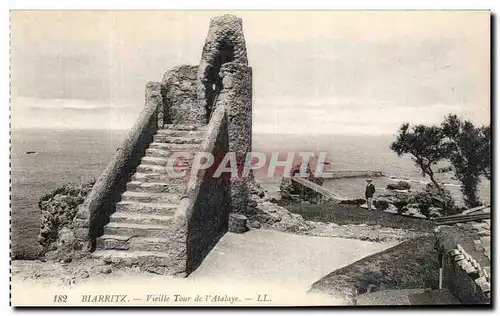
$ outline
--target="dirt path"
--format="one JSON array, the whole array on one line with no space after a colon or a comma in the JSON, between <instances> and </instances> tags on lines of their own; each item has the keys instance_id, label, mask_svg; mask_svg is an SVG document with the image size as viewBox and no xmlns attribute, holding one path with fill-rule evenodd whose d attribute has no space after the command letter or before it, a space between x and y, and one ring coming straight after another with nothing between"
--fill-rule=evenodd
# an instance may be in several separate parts
<instances>
[{"instance_id":1,"label":"dirt path","mask_svg":"<svg viewBox=\"0 0 500 316\"><path fill-rule=\"evenodd\" d=\"M244 234L227 233L204 260L200 267L189 276L192 280L223 279L229 279L235 282L247 283L256 280L273 284L280 284L284 287L288 286L299 287L307 291L313 283L332 271L365 257L384 250L398 243L376 243L352 239L306 236L261 229L263 230L252 230Z\"/></svg>"},{"instance_id":2,"label":"dirt path","mask_svg":"<svg viewBox=\"0 0 500 316\"><path fill-rule=\"evenodd\" d=\"M68 295L67 301L58 305L71 306L84 304L89 306L124 305L174 306L187 305L301 305L336 305L344 302L323 295L306 293L312 284L327 273L367 256L393 246L396 243L376 243L351 239L303 236L268 230L253 230L243 234L227 233L207 257L199 268L187 278L182 279L142 272L135 268L118 269L93 259L65 264L34 261L13 261L12 266L12 301L14 305L53 305L54 295ZM127 302L85 302L85 295L112 295L127 295ZM169 296L169 301L154 301L155 297L164 299ZM180 296L185 297L185 301L180 301ZM197 296L203 299L195 301Z\"/></svg>"}]
</instances>

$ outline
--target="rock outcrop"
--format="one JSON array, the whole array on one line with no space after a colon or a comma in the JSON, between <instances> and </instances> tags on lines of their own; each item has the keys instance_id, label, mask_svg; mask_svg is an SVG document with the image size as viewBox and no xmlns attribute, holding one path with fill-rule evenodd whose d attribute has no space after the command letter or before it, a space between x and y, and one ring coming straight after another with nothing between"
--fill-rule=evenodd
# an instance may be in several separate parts
<instances>
[{"instance_id":1,"label":"rock outcrop","mask_svg":"<svg viewBox=\"0 0 500 316\"><path fill-rule=\"evenodd\" d=\"M41 211L42 221L38 241L40 245L40 255L44 255L47 259L67 260L71 257L73 252L78 250L82 247L75 238L73 231L73 221L76 215L78 206L82 203L93 186L93 182L78 186L65 185L40 198L38 205Z\"/></svg>"},{"instance_id":2,"label":"rock outcrop","mask_svg":"<svg viewBox=\"0 0 500 316\"><path fill-rule=\"evenodd\" d=\"M296 214L277 204L275 200L267 196L266 192L259 185L254 182L251 186L251 207L253 207L254 216L249 218L249 222L256 226L255 222L259 223L261 227L287 232L313 236L333 237L359 239L363 240L379 242L390 241L402 241L419 236L420 233L404 229L386 228L379 225L371 226L365 224L355 225L340 225L333 223L325 223L305 220L300 214Z\"/></svg>"},{"instance_id":3,"label":"rock outcrop","mask_svg":"<svg viewBox=\"0 0 500 316\"><path fill-rule=\"evenodd\" d=\"M398 182L394 184L392 183L387 185L386 188L389 190L409 190L411 189L411 185L409 182L403 181L398 181Z\"/></svg>"},{"instance_id":4,"label":"rock outcrop","mask_svg":"<svg viewBox=\"0 0 500 316\"><path fill-rule=\"evenodd\" d=\"M249 205L252 210L252 215L249 219L249 222L256 226L275 229L286 232L303 233L311 229L306 220L301 215L292 213L285 208L275 203L276 201L268 196L265 190L262 189L259 184L254 181L252 181L249 186L251 195ZM259 225L255 224L257 221Z\"/></svg>"}]
</instances>

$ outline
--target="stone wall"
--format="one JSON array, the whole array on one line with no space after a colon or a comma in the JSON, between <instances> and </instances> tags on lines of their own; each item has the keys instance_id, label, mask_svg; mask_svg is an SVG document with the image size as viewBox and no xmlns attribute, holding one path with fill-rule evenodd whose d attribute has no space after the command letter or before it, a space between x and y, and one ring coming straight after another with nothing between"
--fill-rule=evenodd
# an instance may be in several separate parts
<instances>
[{"instance_id":1,"label":"stone wall","mask_svg":"<svg viewBox=\"0 0 500 316\"><path fill-rule=\"evenodd\" d=\"M479 284L478 280L484 279L484 283L488 282L485 276L480 276L473 271L469 273L464 268L464 261L468 260L465 258L458 258L449 252L444 253L442 258L443 280L443 287L450 290L450 292L464 304L489 304L490 300ZM472 272L476 275L471 276Z\"/></svg>"},{"instance_id":2,"label":"stone wall","mask_svg":"<svg viewBox=\"0 0 500 316\"><path fill-rule=\"evenodd\" d=\"M197 78L198 66L183 65L174 68L164 73L161 80L162 93L165 110L165 123L176 124L192 124L196 125L201 124L203 125L207 123L207 118L205 106L198 101L197 96L198 79Z\"/></svg>"},{"instance_id":3,"label":"stone wall","mask_svg":"<svg viewBox=\"0 0 500 316\"><path fill-rule=\"evenodd\" d=\"M218 98L217 106L225 106L227 114L228 122L229 151L235 153L239 176L231 178L231 194L232 212L241 213L250 217L248 205L249 193L249 184L251 177L242 177L241 175L247 153L251 152L252 138L252 75L251 68L243 64L235 63L226 63L221 67L220 74L222 81L223 88Z\"/></svg>"},{"instance_id":4,"label":"stone wall","mask_svg":"<svg viewBox=\"0 0 500 316\"><path fill-rule=\"evenodd\" d=\"M223 64L230 62L247 65L248 63L245 41L243 31L242 20L236 16L230 15L223 15L211 19L208 34L204 45L201 59L198 70L198 97L201 105L205 107L209 117L213 109L216 97L221 88L221 81L219 75L220 69Z\"/></svg>"},{"instance_id":5,"label":"stone wall","mask_svg":"<svg viewBox=\"0 0 500 316\"><path fill-rule=\"evenodd\" d=\"M208 124L207 135L199 151L213 153L215 160L213 167L190 176L187 191L187 198L182 200L175 217L185 219L185 227L177 230L186 232L186 270L188 274L195 269L227 230L229 211L248 214L249 184L250 179L238 177L230 178L230 173L224 173L219 177L214 178L213 174L228 151L236 153L236 162L241 173L247 153L251 151L252 83L251 68L247 66L248 63L241 19L234 16L226 15L211 19L210 27L204 47L197 75L197 101L195 102L192 88L195 81L193 80L194 67L184 66L175 69L165 74L162 80L166 101L173 104L167 110L172 122L186 123L184 113L190 106L196 103L194 113L195 121L200 121L201 113L205 113Z\"/></svg>"},{"instance_id":6,"label":"stone wall","mask_svg":"<svg viewBox=\"0 0 500 316\"><path fill-rule=\"evenodd\" d=\"M201 152L209 152L214 155L215 161L212 168L201 170L196 174L191 175L189 180L186 194L187 198L182 201L175 216L185 218L186 228L186 237L187 273L193 272L222 236L226 233L230 208L230 188L229 173L224 173L219 177L213 177L213 174L227 152L229 147L227 129L227 119L224 107L218 106L208 126L207 135L201 147Z\"/></svg>"},{"instance_id":7,"label":"stone wall","mask_svg":"<svg viewBox=\"0 0 500 316\"><path fill-rule=\"evenodd\" d=\"M92 189L84 201L79 207L74 221L75 233L77 239L81 240L84 244L84 248L88 250L93 250L95 246L95 239L102 234L102 229L109 221L109 216L115 212L115 203L120 200L121 195L126 189L126 184L140 162L153 138L158 128L158 116L163 107L160 83L156 82L149 82L146 86L146 101L145 107L140 114L138 119L128 135L121 148L118 149L114 157L97 180Z\"/></svg>"}]
</instances>

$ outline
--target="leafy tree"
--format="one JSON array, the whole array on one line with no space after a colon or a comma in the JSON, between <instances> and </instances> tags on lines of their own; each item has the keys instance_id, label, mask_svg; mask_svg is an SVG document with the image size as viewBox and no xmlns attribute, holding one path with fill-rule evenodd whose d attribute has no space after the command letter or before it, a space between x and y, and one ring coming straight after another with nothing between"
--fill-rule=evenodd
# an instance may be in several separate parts
<instances>
[{"instance_id":1,"label":"leafy tree","mask_svg":"<svg viewBox=\"0 0 500 316\"><path fill-rule=\"evenodd\" d=\"M491 157L491 130L490 126L483 126L479 128L480 134L483 140L483 141L479 150L479 153L482 158L481 162L480 169L482 173L487 179L491 181L491 164L492 166Z\"/></svg>"},{"instance_id":2,"label":"leafy tree","mask_svg":"<svg viewBox=\"0 0 500 316\"><path fill-rule=\"evenodd\" d=\"M410 198L409 202L412 203L417 204L419 209L420 213L428 217L430 216L431 207L436 207L440 209L440 213L445 216L448 215L454 215L460 212L460 209L456 206L452 196L450 192L444 188L437 188L431 184L428 184L424 189L414 193Z\"/></svg>"},{"instance_id":3,"label":"leafy tree","mask_svg":"<svg viewBox=\"0 0 500 316\"><path fill-rule=\"evenodd\" d=\"M390 145L390 148L400 156L405 154L409 154L416 165L421 170L422 176L428 176L435 187L441 189L439 184L434 177L434 172L432 168L440 161L446 158L447 153L443 143L443 134L441 128L437 126L432 126L416 125L410 130L408 123L404 123L400 128L398 133L397 140Z\"/></svg>"},{"instance_id":4,"label":"leafy tree","mask_svg":"<svg viewBox=\"0 0 500 316\"><path fill-rule=\"evenodd\" d=\"M444 146L446 149L446 153L453 167L455 176L461 184L461 190L464 197L465 203L468 207L474 207L481 204L477 193L477 188L480 181L480 176L483 175L490 180L491 176L491 131L490 127L483 127L477 128L469 121L465 120L461 120L455 115L448 115L441 125L445 139Z\"/></svg>"}]
</instances>

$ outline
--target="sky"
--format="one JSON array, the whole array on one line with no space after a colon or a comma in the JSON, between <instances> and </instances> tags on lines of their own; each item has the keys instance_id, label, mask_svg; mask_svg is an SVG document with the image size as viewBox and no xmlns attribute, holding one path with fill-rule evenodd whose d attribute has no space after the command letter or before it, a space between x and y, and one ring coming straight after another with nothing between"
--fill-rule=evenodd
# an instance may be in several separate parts
<instances>
[{"instance_id":1,"label":"sky","mask_svg":"<svg viewBox=\"0 0 500 316\"><path fill-rule=\"evenodd\" d=\"M16 11L11 13L11 104L12 128L126 129L132 126L144 104L144 89L147 81L159 81L163 72L180 64L198 64L208 28L210 17L226 13L235 14L242 18L250 65L253 69L253 133L320 134L395 134L402 121L414 124L437 124L450 112L479 124L490 124L490 12L444 11L250 11L230 12L198 11Z\"/></svg>"}]
</instances>

